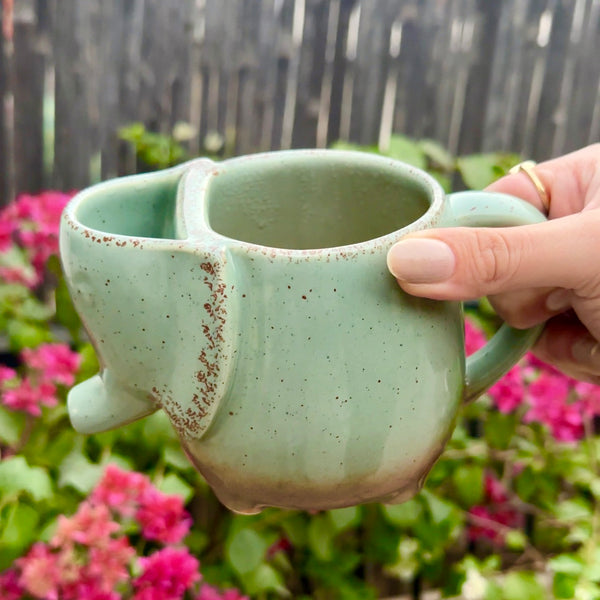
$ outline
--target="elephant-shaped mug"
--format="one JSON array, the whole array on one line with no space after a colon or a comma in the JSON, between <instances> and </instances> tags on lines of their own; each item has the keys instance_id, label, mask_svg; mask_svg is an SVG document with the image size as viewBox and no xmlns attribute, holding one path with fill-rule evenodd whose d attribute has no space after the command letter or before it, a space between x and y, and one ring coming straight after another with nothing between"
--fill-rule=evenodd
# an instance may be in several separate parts
<instances>
[{"instance_id":1,"label":"elephant-shaped mug","mask_svg":"<svg viewBox=\"0 0 600 600\"><path fill-rule=\"evenodd\" d=\"M201 158L168 170L114 179L78 193L66 208L61 222L60 249L66 280L75 305L100 359L100 373L69 391L68 408L73 426L80 432L95 433L122 425L161 409L167 413L188 456L226 506L241 513L255 513L265 506L305 509L328 509L373 501L400 502L416 493L450 437L461 402L477 397L507 371L533 343L540 329L516 330L504 324L483 349L465 359L462 304L413 297L403 292L385 266L387 250L407 233L432 227L459 226L513 226L544 221L544 216L527 203L506 195L481 192L446 194L429 174L400 162L371 154L333 150L293 150L263 153L216 162Z\"/></svg>"}]
</instances>

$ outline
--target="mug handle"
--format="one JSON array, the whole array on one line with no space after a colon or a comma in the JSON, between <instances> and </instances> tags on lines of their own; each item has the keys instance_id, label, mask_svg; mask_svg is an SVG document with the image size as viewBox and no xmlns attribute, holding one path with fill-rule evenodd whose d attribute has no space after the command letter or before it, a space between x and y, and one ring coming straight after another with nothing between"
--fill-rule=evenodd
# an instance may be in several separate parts
<instances>
[{"instance_id":1,"label":"mug handle","mask_svg":"<svg viewBox=\"0 0 600 600\"><path fill-rule=\"evenodd\" d=\"M447 205L441 225L445 227L488 227L513 226L540 223L546 221L546 217L529 203L509 195L491 192L477 191L469 191L450 194L447 198ZM531 347L536 341L544 327L543 323L527 329L516 329L504 323L488 342L480 349L466 359L466 368L464 400L468 402L474 400L510 370Z\"/></svg>"}]
</instances>

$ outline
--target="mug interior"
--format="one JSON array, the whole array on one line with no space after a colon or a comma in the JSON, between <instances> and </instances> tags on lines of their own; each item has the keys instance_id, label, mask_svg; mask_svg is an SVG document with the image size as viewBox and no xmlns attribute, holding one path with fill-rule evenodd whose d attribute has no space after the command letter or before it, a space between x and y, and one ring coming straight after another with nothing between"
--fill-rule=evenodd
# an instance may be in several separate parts
<instances>
[{"instance_id":1,"label":"mug interior","mask_svg":"<svg viewBox=\"0 0 600 600\"><path fill-rule=\"evenodd\" d=\"M207 220L211 229L222 236L262 246L300 250L339 247L363 242L384 236L407 226L423 215L431 205L433 193L431 182L403 164L378 157L340 152L299 152L291 151L227 161L211 180L207 192Z\"/></svg>"}]
</instances>

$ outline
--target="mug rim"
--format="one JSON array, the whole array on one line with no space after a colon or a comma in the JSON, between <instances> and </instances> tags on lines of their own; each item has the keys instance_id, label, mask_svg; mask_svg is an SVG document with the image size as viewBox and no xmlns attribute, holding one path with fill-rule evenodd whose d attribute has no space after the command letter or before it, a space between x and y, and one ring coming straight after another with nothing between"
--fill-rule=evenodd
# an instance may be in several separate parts
<instances>
[{"instance_id":1,"label":"mug rim","mask_svg":"<svg viewBox=\"0 0 600 600\"><path fill-rule=\"evenodd\" d=\"M352 150L324 149L289 149L255 153L227 159L221 162L213 162L208 170L202 167L202 163L206 164L207 160L202 158L191 160L180 185L185 186L188 180L194 177L194 172L200 172L203 180L195 186L193 181L189 183L198 190L202 189L206 195L211 179L234 164L284 157L335 157L339 159L345 158L377 166L384 165L398 170L404 178L408 177L419 184L426 193L429 206L418 218L403 227L377 237L350 244L306 249L286 248L271 246L250 242L227 236L213 229L208 218L209 202L204 202L203 213L196 222L197 226L188 229L186 239L190 241L201 238L205 240L208 233L212 242L220 242L228 246L235 245L261 254L280 255L288 257L302 257L321 254L347 255L371 250L372 252L382 249L386 250L397 241L409 233L433 227L440 220L445 196L445 192L436 180L424 170L397 159L371 153Z\"/></svg>"},{"instance_id":2,"label":"mug rim","mask_svg":"<svg viewBox=\"0 0 600 600\"><path fill-rule=\"evenodd\" d=\"M344 256L369 251L387 250L392 245L407 234L436 226L441 218L445 196L445 192L437 181L424 170L397 159L372 153L353 150L323 149L289 149L254 153L230 158L220 162L201 157L196 158L171 168L155 172L128 175L107 180L82 189L69 201L63 212L63 218L74 231L82 230L87 237L123 242L138 240L146 246L173 247L184 249L186 244L197 242L204 246L224 245L242 247L249 251L274 257L278 255L292 258L323 254ZM78 218L78 213L84 204L93 203L97 194L118 189L122 184L133 185L144 181L150 184L159 176L173 180L176 194L180 194L194 174L201 174L204 181L196 187L205 190L211 179L232 164L276 158L289 156L332 157L343 158L369 165L391 167L404 177L408 177L419 184L426 193L429 205L423 214L407 225L381 236L346 245L304 249L285 248L263 245L226 236L211 228L207 217L208 203L204 204L204 212L197 221L197 226L186 231L185 237L166 238L115 233L87 225Z\"/></svg>"}]
</instances>

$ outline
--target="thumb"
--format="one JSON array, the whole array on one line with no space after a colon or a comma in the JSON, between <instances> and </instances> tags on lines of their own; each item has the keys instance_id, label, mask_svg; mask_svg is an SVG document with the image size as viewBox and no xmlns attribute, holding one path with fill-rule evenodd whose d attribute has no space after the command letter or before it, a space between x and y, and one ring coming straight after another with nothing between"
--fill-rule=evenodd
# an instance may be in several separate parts
<instances>
[{"instance_id":1,"label":"thumb","mask_svg":"<svg viewBox=\"0 0 600 600\"><path fill-rule=\"evenodd\" d=\"M498 228L465 228L433 229L410 234L393 246L388 253L388 268L405 291L413 295L443 300L463 300L518 290L542 287L558 287L571 289L583 297L600 297L600 235L600 211L591 210L539 224Z\"/></svg>"}]
</instances>

